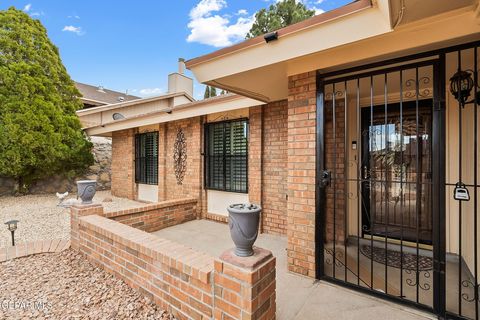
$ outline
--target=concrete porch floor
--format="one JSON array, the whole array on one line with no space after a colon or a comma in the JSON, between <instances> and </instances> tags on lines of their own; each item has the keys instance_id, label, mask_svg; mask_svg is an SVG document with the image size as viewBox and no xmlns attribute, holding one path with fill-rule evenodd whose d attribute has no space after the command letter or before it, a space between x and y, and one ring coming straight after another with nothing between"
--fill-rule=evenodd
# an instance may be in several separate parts
<instances>
[{"instance_id":1,"label":"concrete porch floor","mask_svg":"<svg viewBox=\"0 0 480 320\"><path fill-rule=\"evenodd\" d=\"M276 268L277 272L277 319L284 320L351 319L373 319L392 320L437 319L434 316L420 311L373 297L324 282L318 281L287 272L287 237L260 234L255 245L272 251L277 260ZM196 220L152 233L160 237L171 240L217 257L226 250L233 246L227 225L205 220Z\"/></svg>"}]
</instances>

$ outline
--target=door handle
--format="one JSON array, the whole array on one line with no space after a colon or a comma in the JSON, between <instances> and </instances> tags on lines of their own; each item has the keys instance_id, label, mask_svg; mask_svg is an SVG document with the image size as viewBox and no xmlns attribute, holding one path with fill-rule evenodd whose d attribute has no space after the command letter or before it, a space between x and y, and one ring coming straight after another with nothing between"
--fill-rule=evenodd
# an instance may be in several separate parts
<instances>
[{"instance_id":1,"label":"door handle","mask_svg":"<svg viewBox=\"0 0 480 320\"><path fill-rule=\"evenodd\" d=\"M362 171L362 177L363 175L362 179L364 180L367 180L368 178L368 170L367 166L363 166Z\"/></svg>"},{"instance_id":2,"label":"door handle","mask_svg":"<svg viewBox=\"0 0 480 320\"><path fill-rule=\"evenodd\" d=\"M326 187L330 185L331 181L331 172L327 170L324 170L322 173L321 182L320 180L321 187Z\"/></svg>"}]
</instances>

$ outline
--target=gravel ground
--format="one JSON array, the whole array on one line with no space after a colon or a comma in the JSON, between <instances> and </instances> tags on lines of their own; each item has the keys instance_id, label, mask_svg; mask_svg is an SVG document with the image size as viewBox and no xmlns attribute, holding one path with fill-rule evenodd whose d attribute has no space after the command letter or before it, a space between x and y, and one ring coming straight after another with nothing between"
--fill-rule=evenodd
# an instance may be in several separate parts
<instances>
[{"instance_id":1,"label":"gravel ground","mask_svg":"<svg viewBox=\"0 0 480 320\"><path fill-rule=\"evenodd\" d=\"M0 319L174 319L153 303L129 287L125 283L102 270L93 266L81 255L69 249L60 253L52 253L36 255L12 260L0 264Z\"/></svg>"},{"instance_id":2,"label":"gravel ground","mask_svg":"<svg viewBox=\"0 0 480 320\"><path fill-rule=\"evenodd\" d=\"M15 236L16 242L19 243L39 240L58 239L69 239L70 225L69 209L56 206L60 200L54 195L26 195L28 196L10 197L0 197L0 247L4 247L11 244L11 235L3 223L12 219L16 219L20 221ZM94 201L102 203L106 211L110 211L141 206L146 204L122 198L112 197L110 191L98 191L95 196ZM102 202L106 198L111 198L113 202ZM68 198L75 198L75 194L73 197L69 196Z\"/></svg>"}]
</instances>

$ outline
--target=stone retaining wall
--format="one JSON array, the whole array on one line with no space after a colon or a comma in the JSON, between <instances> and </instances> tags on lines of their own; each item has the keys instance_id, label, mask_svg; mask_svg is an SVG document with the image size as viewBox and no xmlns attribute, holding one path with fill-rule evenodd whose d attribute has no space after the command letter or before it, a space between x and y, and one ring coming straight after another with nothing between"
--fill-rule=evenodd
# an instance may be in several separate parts
<instances>
[{"instance_id":1,"label":"stone retaining wall","mask_svg":"<svg viewBox=\"0 0 480 320\"><path fill-rule=\"evenodd\" d=\"M275 319L275 259L269 251L257 248L254 256L246 258L238 258L228 251L218 258L199 252L185 246L156 236L104 217L102 205L72 206L72 246L81 252L93 263L126 282L130 286L140 292L171 313L178 319L239 319L263 319L268 320Z\"/></svg>"},{"instance_id":2,"label":"stone retaining wall","mask_svg":"<svg viewBox=\"0 0 480 320\"><path fill-rule=\"evenodd\" d=\"M92 137L94 161L94 164L88 168L84 175L69 179L63 176L56 175L34 182L30 187L29 194L53 194L57 192L62 193L66 191L72 193L76 192L76 181L84 179L97 180L97 190L110 190L111 186L111 159L112 151L111 140L107 138ZM10 178L0 177L0 196L11 195L13 194L15 185L15 180Z\"/></svg>"}]
</instances>

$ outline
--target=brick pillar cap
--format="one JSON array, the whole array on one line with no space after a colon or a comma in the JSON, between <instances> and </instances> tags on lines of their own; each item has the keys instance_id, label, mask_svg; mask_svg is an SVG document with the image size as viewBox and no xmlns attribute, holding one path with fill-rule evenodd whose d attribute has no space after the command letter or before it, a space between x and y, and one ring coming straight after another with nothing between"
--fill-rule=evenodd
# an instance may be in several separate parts
<instances>
[{"instance_id":1,"label":"brick pillar cap","mask_svg":"<svg viewBox=\"0 0 480 320\"><path fill-rule=\"evenodd\" d=\"M258 247L254 247L254 254L249 257L242 257L236 256L234 252L234 248L228 250L221 254L220 260L228 263L238 267L252 270L258 267L273 257L273 255L271 251Z\"/></svg>"},{"instance_id":2,"label":"brick pillar cap","mask_svg":"<svg viewBox=\"0 0 480 320\"><path fill-rule=\"evenodd\" d=\"M76 204L72 205L72 208L81 209L86 209L93 208L102 207L102 204L100 203L82 204L80 203L78 204Z\"/></svg>"}]
</instances>

